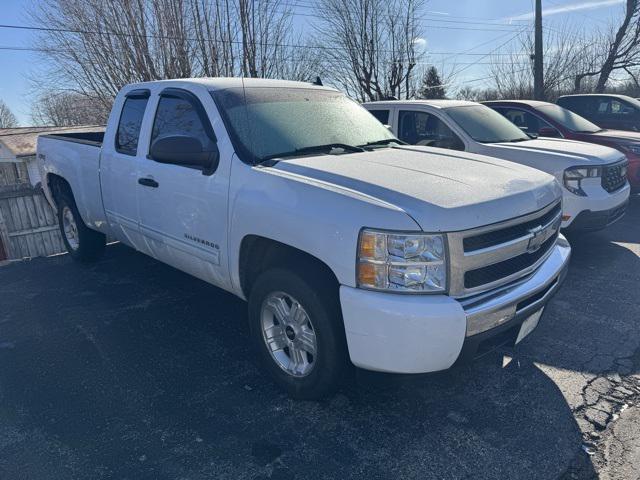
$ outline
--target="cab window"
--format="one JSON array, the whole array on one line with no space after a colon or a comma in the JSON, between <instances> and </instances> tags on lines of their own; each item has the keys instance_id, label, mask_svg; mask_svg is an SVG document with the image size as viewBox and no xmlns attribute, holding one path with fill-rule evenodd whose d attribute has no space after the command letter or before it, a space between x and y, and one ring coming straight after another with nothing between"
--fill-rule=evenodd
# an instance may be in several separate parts
<instances>
[{"instance_id":1,"label":"cab window","mask_svg":"<svg viewBox=\"0 0 640 480\"><path fill-rule=\"evenodd\" d=\"M420 111L399 111L399 139L414 145L428 146L458 150L464 150L464 143L444 122L434 115Z\"/></svg>"},{"instance_id":2,"label":"cab window","mask_svg":"<svg viewBox=\"0 0 640 480\"><path fill-rule=\"evenodd\" d=\"M136 156L141 126L144 114L148 101L148 97L129 97L125 100L119 121L115 141L115 148L117 152L127 155Z\"/></svg>"},{"instance_id":3,"label":"cab window","mask_svg":"<svg viewBox=\"0 0 640 480\"><path fill-rule=\"evenodd\" d=\"M523 110L517 109L511 109L501 108L499 112L526 133L537 135L542 127L550 128L554 128L552 125L535 115Z\"/></svg>"},{"instance_id":4,"label":"cab window","mask_svg":"<svg viewBox=\"0 0 640 480\"><path fill-rule=\"evenodd\" d=\"M151 140L151 145L157 139L162 137L178 135L190 136L199 139L202 145L206 145L210 142L210 138L195 105L187 99L170 96L162 96L158 104L154 121Z\"/></svg>"},{"instance_id":5,"label":"cab window","mask_svg":"<svg viewBox=\"0 0 640 480\"><path fill-rule=\"evenodd\" d=\"M379 121L384 125L388 125L389 123L389 115L390 111L388 110L370 110L369 112Z\"/></svg>"}]
</instances>

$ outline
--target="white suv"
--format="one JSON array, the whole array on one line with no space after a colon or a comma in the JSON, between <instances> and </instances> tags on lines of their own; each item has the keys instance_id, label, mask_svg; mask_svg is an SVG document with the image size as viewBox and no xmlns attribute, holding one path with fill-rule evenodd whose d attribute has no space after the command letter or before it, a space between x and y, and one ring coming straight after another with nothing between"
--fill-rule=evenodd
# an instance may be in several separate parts
<instances>
[{"instance_id":1,"label":"white suv","mask_svg":"<svg viewBox=\"0 0 640 480\"><path fill-rule=\"evenodd\" d=\"M511 161L533 167L554 175L563 187L563 206L562 229L590 230L605 227L620 219L625 213L630 190L626 175L628 162L623 153L608 147L563 139L547 138L532 138L491 108L474 102L449 100L418 100L405 101L370 102L363 105L380 121L390 126L399 139L409 144L472 152ZM593 214L606 215L606 221L595 225L591 222L575 221L582 212L581 218ZM459 157L451 157L452 161Z\"/></svg>"}]
</instances>

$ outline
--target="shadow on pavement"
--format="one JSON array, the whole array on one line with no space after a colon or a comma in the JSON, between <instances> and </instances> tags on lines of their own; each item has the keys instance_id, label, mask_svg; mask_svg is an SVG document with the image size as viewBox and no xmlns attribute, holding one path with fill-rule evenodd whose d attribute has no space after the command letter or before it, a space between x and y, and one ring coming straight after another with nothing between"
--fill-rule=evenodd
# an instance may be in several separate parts
<instances>
[{"instance_id":1,"label":"shadow on pavement","mask_svg":"<svg viewBox=\"0 0 640 480\"><path fill-rule=\"evenodd\" d=\"M564 288L552 302L539 329L516 350L512 363L502 369L502 355L491 355L471 366L386 387L367 384L353 385L325 402L295 402L282 395L258 369L247 340L245 304L236 298L121 246L110 247L104 260L90 267L73 264L66 256L11 265L0 269L0 478L61 479L75 478L164 479L246 478L301 479L326 478L558 478L579 451L582 438L572 410L557 385L534 362L560 370L598 374L618 368L618 360L629 358L638 350L638 329L634 311L640 266L637 254L608 240L638 242L639 222L629 223L630 216L607 233L575 239L572 266ZM586 474L596 476L589 462Z\"/></svg>"}]
</instances>

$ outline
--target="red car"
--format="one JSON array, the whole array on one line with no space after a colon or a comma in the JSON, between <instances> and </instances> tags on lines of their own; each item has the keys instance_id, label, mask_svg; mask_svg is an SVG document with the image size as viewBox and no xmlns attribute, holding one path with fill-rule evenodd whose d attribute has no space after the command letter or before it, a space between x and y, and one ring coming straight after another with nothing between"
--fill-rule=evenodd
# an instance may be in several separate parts
<instances>
[{"instance_id":1,"label":"red car","mask_svg":"<svg viewBox=\"0 0 640 480\"><path fill-rule=\"evenodd\" d=\"M551 103L529 100L508 100L506 101L488 101L483 103L502 114L528 134L534 136L563 138L608 146L619 150L624 153L629 161L628 176L632 191L640 192L640 132L602 129L584 118L571 111Z\"/></svg>"}]
</instances>

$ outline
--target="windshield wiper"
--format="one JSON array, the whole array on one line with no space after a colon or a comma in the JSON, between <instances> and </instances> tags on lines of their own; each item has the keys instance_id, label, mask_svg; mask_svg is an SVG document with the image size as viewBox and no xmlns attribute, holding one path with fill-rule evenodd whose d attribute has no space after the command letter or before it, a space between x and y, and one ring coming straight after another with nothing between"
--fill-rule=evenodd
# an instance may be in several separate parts
<instances>
[{"instance_id":1,"label":"windshield wiper","mask_svg":"<svg viewBox=\"0 0 640 480\"><path fill-rule=\"evenodd\" d=\"M406 143L402 141L398 140L400 139L390 138L392 139L383 139L375 141L368 142L364 144L360 145L357 146L360 147L366 147L380 145L387 145L391 143L395 143L399 145L406 145Z\"/></svg>"},{"instance_id":2,"label":"windshield wiper","mask_svg":"<svg viewBox=\"0 0 640 480\"><path fill-rule=\"evenodd\" d=\"M296 156L311 153L318 153L329 152L334 149L341 149L347 152L365 152L364 148L347 144L339 143L331 143L329 144L312 146L300 148L291 151L268 155L260 158L258 163L262 163L269 160L280 158Z\"/></svg>"},{"instance_id":3,"label":"windshield wiper","mask_svg":"<svg viewBox=\"0 0 640 480\"><path fill-rule=\"evenodd\" d=\"M507 140L507 142L512 143L520 142L529 140L532 138L515 138L517 139L513 139Z\"/></svg>"}]
</instances>

